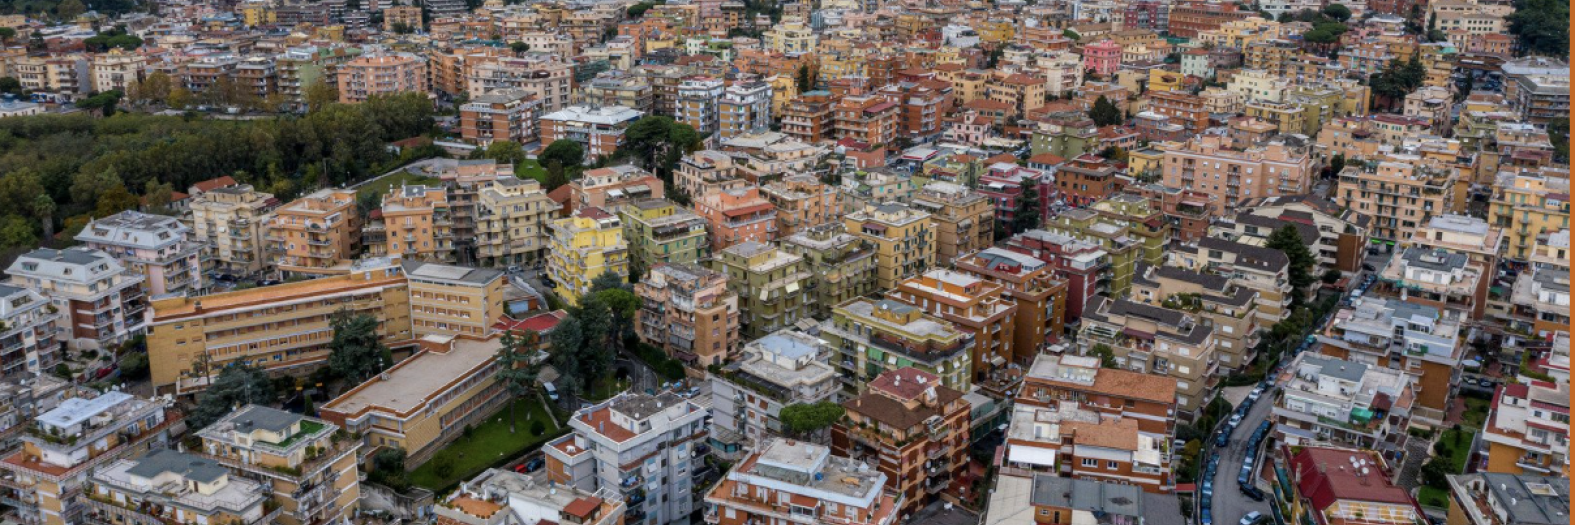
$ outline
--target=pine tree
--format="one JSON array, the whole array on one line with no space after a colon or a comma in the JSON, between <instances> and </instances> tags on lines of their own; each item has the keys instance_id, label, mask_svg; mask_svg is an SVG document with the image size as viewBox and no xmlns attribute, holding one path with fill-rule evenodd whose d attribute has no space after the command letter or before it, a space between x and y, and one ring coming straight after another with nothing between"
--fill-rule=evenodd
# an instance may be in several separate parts
<instances>
[{"instance_id":1,"label":"pine tree","mask_svg":"<svg viewBox=\"0 0 1575 525\"><path fill-rule=\"evenodd\" d=\"M1313 270L1316 260L1312 253L1304 243L1298 230L1293 225L1286 225L1274 231L1268 239L1265 246L1285 253L1289 261L1289 274L1291 286L1298 291L1297 296L1316 280Z\"/></svg>"},{"instance_id":2,"label":"pine tree","mask_svg":"<svg viewBox=\"0 0 1575 525\"><path fill-rule=\"evenodd\" d=\"M1097 98L1089 112L1089 116L1097 126L1117 125L1122 123L1122 115L1120 109L1115 106L1109 99L1102 95Z\"/></svg>"}]
</instances>

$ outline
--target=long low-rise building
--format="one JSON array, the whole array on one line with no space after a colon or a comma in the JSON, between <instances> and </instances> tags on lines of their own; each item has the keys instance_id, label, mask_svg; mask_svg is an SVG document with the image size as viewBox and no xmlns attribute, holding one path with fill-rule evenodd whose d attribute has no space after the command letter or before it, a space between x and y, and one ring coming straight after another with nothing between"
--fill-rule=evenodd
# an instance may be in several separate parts
<instances>
[{"instance_id":1,"label":"long low-rise building","mask_svg":"<svg viewBox=\"0 0 1575 525\"><path fill-rule=\"evenodd\" d=\"M421 457L462 432L468 426L489 415L509 398L507 388L497 380L496 354L500 344L497 337L486 339L457 336L430 335L419 339L419 352L386 371L323 405L320 410L323 418L358 434L364 434L367 445L401 448L416 457Z\"/></svg>"}]
</instances>

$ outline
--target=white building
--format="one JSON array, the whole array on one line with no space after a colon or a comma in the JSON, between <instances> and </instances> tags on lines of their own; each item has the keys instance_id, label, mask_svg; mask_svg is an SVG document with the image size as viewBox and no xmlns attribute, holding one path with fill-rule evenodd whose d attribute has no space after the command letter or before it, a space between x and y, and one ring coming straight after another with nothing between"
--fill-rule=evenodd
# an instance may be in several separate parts
<instances>
[{"instance_id":1,"label":"white building","mask_svg":"<svg viewBox=\"0 0 1575 525\"><path fill-rule=\"evenodd\" d=\"M1302 352L1288 367L1293 376L1282 388L1282 394L1272 409L1271 416L1276 436L1289 445L1331 442L1388 452L1399 448L1390 437L1391 432L1403 438L1414 397L1410 381L1399 371Z\"/></svg>"},{"instance_id":2,"label":"white building","mask_svg":"<svg viewBox=\"0 0 1575 525\"><path fill-rule=\"evenodd\" d=\"M145 286L151 295L180 294L202 290L203 252L207 246L193 238L192 230L174 218L133 211L126 211L89 223L75 238L91 248L101 250L117 258L128 270L146 276Z\"/></svg>"},{"instance_id":3,"label":"white building","mask_svg":"<svg viewBox=\"0 0 1575 525\"><path fill-rule=\"evenodd\" d=\"M830 354L825 342L811 335L788 329L774 333L745 345L740 358L724 367L721 374L711 374L712 396L712 440L721 443L740 443L735 437L751 448L773 435L781 435L782 427L778 415L783 407L799 403L808 404L824 401L834 401L840 385L837 372L827 361ZM721 453L735 452L731 450L717 450Z\"/></svg>"},{"instance_id":4,"label":"white building","mask_svg":"<svg viewBox=\"0 0 1575 525\"><path fill-rule=\"evenodd\" d=\"M60 336L74 349L105 349L144 331L147 320L147 295L142 286L144 276L127 271L114 257L102 251L74 246L64 250L38 249L20 256L6 271L11 277L10 284L37 292L49 300L51 305L61 312L60 326L64 331Z\"/></svg>"},{"instance_id":5,"label":"white building","mask_svg":"<svg viewBox=\"0 0 1575 525\"><path fill-rule=\"evenodd\" d=\"M63 310L34 290L12 285L0 284L0 376L7 379L36 376L55 367L61 361L57 350L63 340L61 322L64 318Z\"/></svg>"},{"instance_id":6,"label":"white building","mask_svg":"<svg viewBox=\"0 0 1575 525\"><path fill-rule=\"evenodd\" d=\"M670 392L654 395L626 393L612 399L577 411L568 424L574 432L544 447L550 480L586 491L608 490L618 492L629 503L624 522L630 525L680 523L699 507L700 495L695 493L693 475L702 467L695 449L707 436L706 409Z\"/></svg>"}]
</instances>

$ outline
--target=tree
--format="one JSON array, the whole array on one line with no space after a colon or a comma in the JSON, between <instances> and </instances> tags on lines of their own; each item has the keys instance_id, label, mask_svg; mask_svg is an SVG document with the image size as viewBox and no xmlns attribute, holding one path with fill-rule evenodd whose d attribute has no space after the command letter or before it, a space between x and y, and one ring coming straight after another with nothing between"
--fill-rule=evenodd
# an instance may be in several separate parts
<instances>
[{"instance_id":1,"label":"tree","mask_svg":"<svg viewBox=\"0 0 1575 525\"><path fill-rule=\"evenodd\" d=\"M1343 153L1336 153L1330 160L1330 164L1331 176L1338 177L1343 171L1347 160L1344 158Z\"/></svg>"},{"instance_id":2,"label":"tree","mask_svg":"<svg viewBox=\"0 0 1575 525\"><path fill-rule=\"evenodd\" d=\"M626 11L628 18L635 19L642 18L646 12L657 5L655 2L649 1L642 1L628 8Z\"/></svg>"},{"instance_id":3,"label":"tree","mask_svg":"<svg viewBox=\"0 0 1575 525\"><path fill-rule=\"evenodd\" d=\"M1303 241L1300 232L1293 226L1288 224L1277 229L1273 232L1265 243L1265 247L1284 252L1289 260L1290 285L1298 291L1297 296L1301 297L1301 292L1314 282L1313 268L1316 263L1316 259Z\"/></svg>"},{"instance_id":4,"label":"tree","mask_svg":"<svg viewBox=\"0 0 1575 525\"><path fill-rule=\"evenodd\" d=\"M534 331L528 330L516 336L512 331L505 332L500 339L500 347L497 354L498 374L500 380L513 398L521 398L530 394L540 370L538 363L532 358L541 335ZM518 421L517 404L511 400L509 404L510 408L510 432L515 433Z\"/></svg>"},{"instance_id":5,"label":"tree","mask_svg":"<svg viewBox=\"0 0 1575 525\"><path fill-rule=\"evenodd\" d=\"M14 39L17 34L16 29L9 27L0 27L0 43L10 43L12 39Z\"/></svg>"},{"instance_id":6,"label":"tree","mask_svg":"<svg viewBox=\"0 0 1575 525\"><path fill-rule=\"evenodd\" d=\"M1326 284L1333 284L1339 281L1343 273L1335 269L1330 269L1323 274L1320 280Z\"/></svg>"},{"instance_id":7,"label":"tree","mask_svg":"<svg viewBox=\"0 0 1575 525\"><path fill-rule=\"evenodd\" d=\"M813 79L808 63L800 65L796 73L795 81L797 88L800 93L806 92L812 90L813 86Z\"/></svg>"},{"instance_id":8,"label":"tree","mask_svg":"<svg viewBox=\"0 0 1575 525\"><path fill-rule=\"evenodd\" d=\"M72 21L87 11L87 8L81 0L64 0L55 7L56 14L61 20L68 21Z\"/></svg>"},{"instance_id":9,"label":"tree","mask_svg":"<svg viewBox=\"0 0 1575 525\"><path fill-rule=\"evenodd\" d=\"M124 185L117 185L100 194L94 212L96 217L107 217L124 211L137 209L141 203L140 199L128 191Z\"/></svg>"},{"instance_id":10,"label":"tree","mask_svg":"<svg viewBox=\"0 0 1575 525\"><path fill-rule=\"evenodd\" d=\"M506 163L514 165L520 164L527 160L527 156L524 150L520 144L516 142L505 140L497 140L493 142L484 150L483 157L489 159L502 163Z\"/></svg>"},{"instance_id":11,"label":"tree","mask_svg":"<svg viewBox=\"0 0 1575 525\"><path fill-rule=\"evenodd\" d=\"M0 93L15 95L19 96L24 94L24 89L18 79L10 76L0 77Z\"/></svg>"},{"instance_id":12,"label":"tree","mask_svg":"<svg viewBox=\"0 0 1575 525\"><path fill-rule=\"evenodd\" d=\"M829 428L843 418L846 410L838 403L826 401L811 403L795 403L783 407L777 417L781 421L784 432L790 436L805 438Z\"/></svg>"},{"instance_id":13,"label":"tree","mask_svg":"<svg viewBox=\"0 0 1575 525\"><path fill-rule=\"evenodd\" d=\"M1322 14L1332 19L1340 22L1344 22L1350 19L1352 15L1351 9L1341 4L1335 3L1330 3L1322 9Z\"/></svg>"},{"instance_id":14,"label":"tree","mask_svg":"<svg viewBox=\"0 0 1575 525\"><path fill-rule=\"evenodd\" d=\"M1570 146L1569 142L1570 130L1569 117L1567 116L1551 119L1548 123L1547 132L1554 147L1554 154L1556 162L1569 163L1570 154Z\"/></svg>"},{"instance_id":15,"label":"tree","mask_svg":"<svg viewBox=\"0 0 1575 525\"><path fill-rule=\"evenodd\" d=\"M192 105L195 97L188 89L183 86L175 86L169 90L164 100L167 106L173 109L186 109Z\"/></svg>"},{"instance_id":16,"label":"tree","mask_svg":"<svg viewBox=\"0 0 1575 525\"><path fill-rule=\"evenodd\" d=\"M567 169L571 167L577 168L583 165L585 157L585 151L583 145L573 140L559 139L548 145L538 157L538 162L544 165L554 161L558 162Z\"/></svg>"},{"instance_id":17,"label":"tree","mask_svg":"<svg viewBox=\"0 0 1575 525\"><path fill-rule=\"evenodd\" d=\"M1009 225L1010 232L1014 234L1020 233L1040 227L1043 212L1040 207L1040 199L1036 183L1026 182L1022 186L1022 191L1017 195L1016 206Z\"/></svg>"},{"instance_id":18,"label":"tree","mask_svg":"<svg viewBox=\"0 0 1575 525\"><path fill-rule=\"evenodd\" d=\"M348 310L342 310L334 315L331 324L333 331L328 362L330 370L353 385L360 384L380 372L387 366L392 364L392 357L388 349L382 345L377 333L378 321L376 317L365 313L354 313Z\"/></svg>"},{"instance_id":19,"label":"tree","mask_svg":"<svg viewBox=\"0 0 1575 525\"><path fill-rule=\"evenodd\" d=\"M1113 104L1110 100L1103 95L1100 95L1090 109L1088 114L1097 126L1117 125L1122 123L1122 115L1118 107Z\"/></svg>"},{"instance_id":20,"label":"tree","mask_svg":"<svg viewBox=\"0 0 1575 525\"><path fill-rule=\"evenodd\" d=\"M591 284L590 293L593 294L606 290L617 290L632 291L633 289L626 278L609 271L601 274L594 278Z\"/></svg>"},{"instance_id":21,"label":"tree","mask_svg":"<svg viewBox=\"0 0 1575 525\"><path fill-rule=\"evenodd\" d=\"M1090 355L1100 359L1101 367L1106 368L1118 368L1119 366L1114 355L1113 349L1108 344L1100 343L1093 346L1090 350Z\"/></svg>"},{"instance_id":22,"label":"tree","mask_svg":"<svg viewBox=\"0 0 1575 525\"><path fill-rule=\"evenodd\" d=\"M1508 32L1516 37L1521 54L1554 56L1567 59L1569 50L1569 27L1570 3L1564 0L1515 0L1515 11L1508 15Z\"/></svg>"},{"instance_id":23,"label":"tree","mask_svg":"<svg viewBox=\"0 0 1575 525\"><path fill-rule=\"evenodd\" d=\"M1063 31L1063 36L1069 39L1074 41L1078 41L1081 39L1081 35L1072 29L1068 28Z\"/></svg>"},{"instance_id":24,"label":"tree","mask_svg":"<svg viewBox=\"0 0 1575 525\"><path fill-rule=\"evenodd\" d=\"M1110 146L1099 152L1098 156L1116 162L1126 162L1130 156L1127 151L1117 146Z\"/></svg>"},{"instance_id":25,"label":"tree","mask_svg":"<svg viewBox=\"0 0 1575 525\"><path fill-rule=\"evenodd\" d=\"M248 405L268 405L274 403L277 397L273 382L262 368L237 363L233 363L223 369L207 388L197 394L197 404L188 419L192 429L202 429L239 408Z\"/></svg>"},{"instance_id":26,"label":"tree","mask_svg":"<svg viewBox=\"0 0 1575 525\"><path fill-rule=\"evenodd\" d=\"M326 108L339 100L338 88L320 77L318 80L308 85L304 97L308 112L316 112Z\"/></svg>"},{"instance_id":27,"label":"tree","mask_svg":"<svg viewBox=\"0 0 1575 525\"><path fill-rule=\"evenodd\" d=\"M171 94L171 78L164 72L152 72L140 81L135 81L128 86L129 98L136 104L148 104L156 102L166 102Z\"/></svg>"},{"instance_id":28,"label":"tree","mask_svg":"<svg viewBox=\"0 0 1575 525\"><path fill-rule=\"evenodd\" d=\"M397 491L403 491L409 488L408 473L406 469L407 455L403 449L394 447L384 447L372 456L371 467L368 477L369 481L386 486Z\"/></svg>"},{"instance_id":29,"label":"tree","mask_svg":"<svg viewBox=\"0 0 1575 525\"><path fill-rule=\"evenodd\" d=\"M546 172L545 182L543 180L543 186L546 191L550 192L570 182L569 178L562 162L554 160L545 164Z\"/></svg>"},{"instance_id":30,"label":"tree","mask_svg":"<svg viewBox=\"0 0 1575 525\"><path fill-rule=\"evenodd\" d=\"M50 246L54 238L54 230L53 217L57 207L55 201L47 193L41 192L36 195L31 206L32 211L40 223L43 234L43 246Z\"/></svg>"},{"instance_id":31,"label":"tree","mask_svg":"<svg viewBox=\"0 0 1575 525\"><path fill-rule=\"evenodd\" d=\"M511 51L517 55L525 53L531 49L530 44L523 42L517 41L509 44Z\"/></svg>"},{"instance_id":32,"label":"tree","mask_svg":"<svg viewBox=\"0 0 1575 525\"><path fill-rule=\"evenodd\" d=\"M31 222L27 219L18 215L5 215L0 221L0 248L10 249L17 248L30 248L38 245L38 240Z\"/></svg>"},{"instance_id":33,"label":"tree","mask_svg":"<svg viewBox=\"0 0 1575 525\"><path fill-rule=\"evenodd\" d=\"M155 212L162 211L170 204L174 190L172 185L167 182L160 182L151 179L147 181L144 193L144 202L148 210Z\"/></svg>"},{"instance_id":34,"label":"tree","mask_svg":"<svg viewBox=\"0 0 1575 525\"><path fill-rule=\"evenodd\" d=\"M144 352L128 352L119 360L119 368L122 378L131 381L136 381L145 379L149 376L150 366L148 355Z\"/></svg>"}]
</instances>

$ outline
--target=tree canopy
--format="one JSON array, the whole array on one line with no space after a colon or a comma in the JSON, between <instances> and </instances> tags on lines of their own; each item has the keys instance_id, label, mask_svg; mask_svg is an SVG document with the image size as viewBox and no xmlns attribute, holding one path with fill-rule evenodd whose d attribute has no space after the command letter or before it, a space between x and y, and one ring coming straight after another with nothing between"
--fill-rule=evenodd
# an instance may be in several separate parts
<instances>
[{"instance_id":1,"label":"tree canopy","mask_svg":"<svg viewBox=\"0 0 1575 525\"><path fill-rule=\"evenodd\" d=\"M1089 110L1088 114L1097 126L1118 125L1123 122L1123 116L1119 108L1105 96L1101 95L1095 101Z\"/></svg>"},{"instance_id":2,"label":"tree canopy","mask_svg":"<svg viewBox=\"0 0 1575 525\"><path fill-rule=\"evenodd\" d=\"M1265 247L1285 253L1289 260L1289 277L1290 283L1298 292L1302 292L1317 280L1317 276L1313 273L1316 259L1304 242L1299 231L1293 225L1285 225L1275 230L1265 243Z\"/></svg>"},{"instance_id":3,"label":"tree canopy","mask_svg":"<svg viewBox=\"0 0 1575 525\"><path fill-rule=\"evenodd\" d=\"M333 331L328 362L330 370L336 375L343 378L351 385L359 384L379 373L392 363L392 358L388 349L381 344L377 332L378 320L370 314L341 311L335 315L331 323Z\"/></svg>"},{"instance_id":4,"label":"tree canopy","mask_svg":"<svg viewBox=\"0 0 1575 525\"><path fill-rule=\"evenodd\" d=\"M793 436L805 436L828 428L843 418L845 414L844 406L828 400L814 403L798 403L787 405L780 410L777 418L781 421L784 432Z\"/></svg>"},{"instance_id":5,"label":"tree canopy","mask_svg":"<svg viewBox=\"0 0 1575 525\"><path fill-rule=\"evenodd\" d=\"M561 139L553 142L546 147L538 157L538 162L545 166L549 162L556 161L562 164L566 169L575 169L583 165L585 158L585 151L583 145L573 140Z\"/></svg>"},{"instance_id":6,"label":"tree canopy","mask_svg":"<svg viewBox=\"0 0 1575 525\"><path fill-rule=\"evenodd\" d=\"M232 412L238 407L250 404L268 405L276 401L277 395L272 382L261 368L236 363L225 367L206 389L196 395L197 404L188 418L188 422L193 429L201 429Z\"/></svg>"},{"instance_id":7,"label":"tree canopy","mask_svg":"<svg viewBox=\"0 0 1575 525\"><path fill-rule=\"evenodd\" d=\"M1515 0L1514 5L1516 10L1507 17L1509 23L1508 32L1516 37L1521 50L1526 54L1552 56L1568 59L1569 54L1569 27L1570 3L1565 0Z\"/></svg>"}]
</instances>

